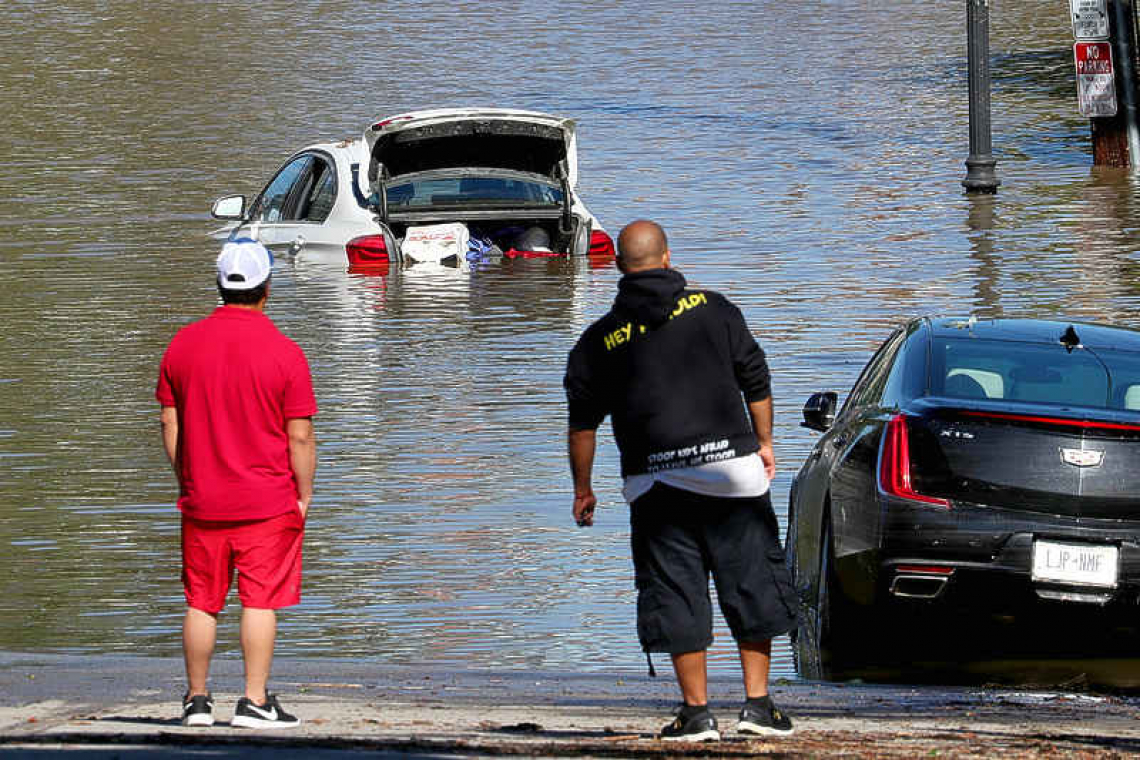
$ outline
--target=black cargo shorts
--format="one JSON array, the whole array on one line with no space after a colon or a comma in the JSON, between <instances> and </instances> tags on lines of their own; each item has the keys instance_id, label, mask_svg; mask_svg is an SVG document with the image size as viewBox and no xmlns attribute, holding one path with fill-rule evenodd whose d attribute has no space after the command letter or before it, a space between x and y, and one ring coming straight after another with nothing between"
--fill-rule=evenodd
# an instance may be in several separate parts
<instances>
[{"instance_id":1,"label":"black cargo shorts","mask_svg":"<svg viewBox=\"0 0 1140 760\"><path fill-rule=\"evenodd\" d=\"M722 612L736 642L762 642L791 630L797 624L793 592L769 495L747 498L724 498L701 495L657 483L651 490L631 503L631 540L637 592L638 635L644 651L676 654L704 650L712 643L712 612L708 580L711 572Z\"/></svg>"}]
</instances>

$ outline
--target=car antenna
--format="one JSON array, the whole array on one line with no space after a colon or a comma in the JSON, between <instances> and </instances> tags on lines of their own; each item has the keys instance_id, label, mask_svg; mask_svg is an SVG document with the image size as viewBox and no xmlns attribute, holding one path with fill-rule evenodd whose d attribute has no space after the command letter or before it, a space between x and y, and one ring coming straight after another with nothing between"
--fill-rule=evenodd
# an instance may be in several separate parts
<instances>
[{"instance_id":1,"label":"car antenna","mask_svg":"<svg viewBox=\"0 0 1140 760\"><path fill-rule=\"evenodd\" d=\"M1081 341L1074 327L1070 325L1060 338L1060 342L1070 354L1074 348L1078 348L1082 346Z\"/></svg>"}]
</instances>

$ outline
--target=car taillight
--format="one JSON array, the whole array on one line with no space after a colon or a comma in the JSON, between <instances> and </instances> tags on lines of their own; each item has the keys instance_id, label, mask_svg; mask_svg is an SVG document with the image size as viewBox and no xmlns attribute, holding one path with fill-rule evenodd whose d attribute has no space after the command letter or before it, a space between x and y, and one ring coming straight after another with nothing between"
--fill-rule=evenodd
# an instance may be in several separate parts
<instances>
[{"instance_id":1,"label":"car taillight","mask_svg":"<svg viewBox=\"0 0 1140 760\"><path fill-rule=\"evenodd\" d=\"M907 499L949 508L950 504L948 500L919 494L912 486L910 465L909 436L905 415L900 413L893 417L887 424L880 463L879 476L880 488L887 494Z\"/></svg>"},{"instance_id":2,"label":"car taillight","mask_svg":"<svg viewBox=\"0 0 1140 760\"><path fill-rule=\"evenodd\" d=\"M1085 428L1117 430L1140 431L1140 426L1128 424L1099 421L1025 415L962 410L961 415L968 416L1006 420L1018 422L1031 423L1053 426L1081 427Z\"/></svg>"},{"instance_id":3,"label":"car taillight","mask_svg":"<svg viewBox=\"0 0 1140 760\"><path fill-rule=\"evenodd\" d=\"M590 244L588 253L591 267L601 267L608 266L613 260L615 256L615 250L612 238L604 230L592 230L590 237Z\"/></svg>"},{"instance_id":4,"label":"car taillight","mask_svg":"<svg viewBox=\"0 0 1140 760\"><path fill-rule=\"evenodd\" d=\"M612 239L604 230L592 230L590 238L590 243L589 254L592 256L596 255L600 256L604 255L613 256L615 252L614 244Z\"/></svg>"},{"instance_id":5,"label":"car taillight","mask_svg":"<svg viewBox=\"0 0 1140 760\"><path fill-rule=\"evenodd\" d=\"M349 272L356 272L387 275L390 264L390 259L385 240L382 235L371 235L354 238L345 245L348 261Z\"/></svg>"}]
</instances>

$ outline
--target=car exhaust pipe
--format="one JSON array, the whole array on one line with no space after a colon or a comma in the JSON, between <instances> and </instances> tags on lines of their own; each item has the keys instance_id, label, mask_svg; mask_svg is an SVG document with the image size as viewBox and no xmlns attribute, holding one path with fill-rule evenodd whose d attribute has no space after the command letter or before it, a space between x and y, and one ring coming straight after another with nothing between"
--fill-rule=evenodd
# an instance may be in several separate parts
<instances>
[{"instance_id":1,"label":"car exhaust pipe","mask_svg":"<svg viewBox=\"0 0 1140 760\"><path fill-rule=\"evenodd\" d=\"M947 585L949 579L949 575L940 575L900 574L894 578L890 588L890 593L896 597L922 599L933 599L939 596Z\"/></svg>"}]
</instances>

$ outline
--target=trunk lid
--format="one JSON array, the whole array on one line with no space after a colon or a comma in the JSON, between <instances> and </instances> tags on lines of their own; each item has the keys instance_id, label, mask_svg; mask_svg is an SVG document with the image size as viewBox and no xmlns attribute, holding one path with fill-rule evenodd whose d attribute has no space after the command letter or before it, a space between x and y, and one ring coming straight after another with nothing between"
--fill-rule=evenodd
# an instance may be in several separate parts
<instances>
[{"instance_id":1,"label":"trunk lid","mask_svg":"<svg viewBox=\"0 0 1140 760\"><path fill-rule=\"evenodd\" d=\"M572 120L536 112L501 109L439 109L411 112L379 120L365 129L364 136L370 155L370 178L374 179L381 166L388 177L429 170L471 167L485 167L528 172L550 178L565 179L571 190L576 186L577 168L575 125Z\"/></svg>"},{"instance_id":2,"label":"trunk lid","mask_svg":"<svg viewBox=\"0 0 1140 760\"><path fill-rule=\"evenodd\" d=\"M994 403L930 397L913 404L909 418L912 476L917 492L982 505L1083 518L1110 519L1135 519L1140 513L1140 422L1136 415L1108 410L1079 410L1032 404Z\"/></svg>"}]
</instances>

